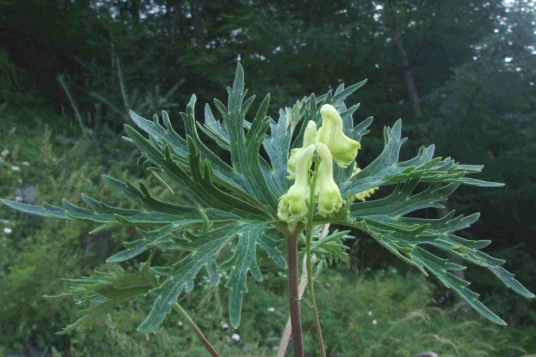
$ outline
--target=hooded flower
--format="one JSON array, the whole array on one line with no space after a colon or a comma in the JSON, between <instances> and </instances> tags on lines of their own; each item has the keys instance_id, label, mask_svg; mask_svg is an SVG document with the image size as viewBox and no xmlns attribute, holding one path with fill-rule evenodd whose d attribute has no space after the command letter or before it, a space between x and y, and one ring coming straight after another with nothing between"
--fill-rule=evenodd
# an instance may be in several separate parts
<instances>
[{"instance_id":1,"label":"hooded flower","mask_svg":"<svg viewBox=\"0 0 536 357\"><path fill-rule=\"evenodd\" d=\"M315 143L317 135L317 124L313 121L309 121L306 128L304 135L303 142L303 146L300 150L300 148L293 149L289 158L287 166L287 171L289 174L286 178L290 180L295 180L295 169L296 163L297 153ZM308 165L311 166L312 162Z\"/></svg>"},{"instance_id":2,"label":"hooded flower","mask_svg":"<svg viewBox=\"0 0 536 357\"><path fill-rule=\"evenodd\" d=\"M322 106L320 111L322 116L322 126L318 132L317 140L327 145L334 159L340 168L346 168L355 158L360 147L360 143L346 136L343 132L343 124L342 119L338 112L332 105L327 104Z\"/></svg>"},{"instance_id":3,"label":"hooded flower","mask_svg":"<svg viewBox=\"0 0 536 357\"><path fill-rule=\"evenodd\" d=\"M306 217L308 210L308 202L310 194L309 179L309 173L312 163L312 158L315 151L315 145L313 144L294 152L294 168L295 182L293 186L291 186L287 193L281 196L278 208L278 217L282 220L293 223L301 221Z\"/></svg>"},{"instance_id":4,"label":"hooded flower","mask_svg":"<svg viewBox=\"0 0 536 357\"><path fill-rule=\"evenodd\" d=\"M330 214L339 210L343 202L339 188L333 178L333 158L331 152L325 144L318 142L316 145L316 150L322 161L319 166L318 177L316 185L316 194L318 197L318 213L323 216Z\"/></svg>"}]
</instances>

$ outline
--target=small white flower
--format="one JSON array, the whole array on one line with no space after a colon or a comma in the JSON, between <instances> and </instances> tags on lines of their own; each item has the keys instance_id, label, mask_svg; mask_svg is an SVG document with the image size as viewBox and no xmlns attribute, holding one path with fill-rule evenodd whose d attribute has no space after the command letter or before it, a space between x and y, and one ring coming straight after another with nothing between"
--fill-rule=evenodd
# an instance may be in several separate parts
<instances>
[{"instance_id":1,"label":"small white flower","mask_svg":"<svg viewBox=\"0 0 536 357\"><path fill-rule=\"evenodd\" d=\"M2 151L1 154L3 156L7 156L9 154L9 150L6 149Z\"/></svg>"},{"instance_id":2,"label":"small white flower","mask_svg":"<svg viewBox=\"0 0 536 357\"><path fill-rule=\"evenodd\" d=\"M18 183L22 184L23 182L23 180L21 179L16 180L18 181Z\"/></svg>"},{"instance_id":3,"label":"small white flower","mask_svg":"<svg viewBox=\"0 0 536 357\"><path fill-rule=\"evenodd\" d=\"M180 321L177 323L179 327L182 327L183 325L182 321Z\"/></svg>"},{"instance_id":4,"label":"small white flower","mask_svg":"<svg viewBox=\"0 0 536 357\"><path fill-rule=\"evenodd\" d=\"M15 200L16 202L20 202L24 199L20 196L16 196Z\"/></svg>"},{"instance_id":5,"label":"small white flower","mask_svg":"<svg viewBox=\"0 0 536 357\"><path fill-rule=\"evenodd\" d=\"M240 339L240 335L239 335L235 333L235 334L232 335L231 338L236 341L239 341Z\"/></svg>"},{"instance_id":6,"label":"small white flower","mask_svg":"<svg viewBox=\"0 0 536 357\"><path fill-rule=\"evenodd\" d=\"M26 161L23 161L22 164L24 166L30 166L30 163Z\"/></svg>"},{"instance_id":7,"label":"small white flower","mask_svg":"<svg viewBox=\"0 0 536 357\"><path fill-rule=\"evenodd\" d=\"M222 325L223 330L224 329L228 329L229 327L229 325L225 323Z\"/></svg>"},{"instance_id":8,"label":"small white flower","mask_svg":"<svg viewBox=\"0 0 536 357\"><path fill-rule=\"evenodd\" d=\"M373 320L372 322L375 326L377 324L377 320Z\"/></svg>"},{"instance_id":9,"label":"small white flower","mask_svg":"<svg viewBox=\"0 0 536 357\"><path fill-rule=\"evenodd\" d=\"M10 168L14 171L19 171L20 169L20 167L18 166L13 166Z\"/></svg>"},{"instance_id":10,"label":"small white flower","mask_svg":"<svg viewBox=\"0 0 536 357\"><path fill-rule=\"evenodd\" d=\"M5 228L4 229L4 233L6 234L10 234L12 231L12 229L7 227Z\"/></svg>"},{"instance_id":11,"label":"small white flower","mask_svg":"<svg viewBox=\"0 0 536 357\"><path fill-rule=\"evenodd\" d=\"M269 307L267 310L270 312L275 312L275 308L273 307Z\"/></svg>"},{"instance_id":12,"label":"small white flower","mask_svg":"<svg viewBox=\"0 0 536 357\"><path fill-rule=\"evenodd\" d=\"M368 314L370 316L372 316L373 312L372 314L372 311L369 311Z\"/></svg>"}]
</instances>

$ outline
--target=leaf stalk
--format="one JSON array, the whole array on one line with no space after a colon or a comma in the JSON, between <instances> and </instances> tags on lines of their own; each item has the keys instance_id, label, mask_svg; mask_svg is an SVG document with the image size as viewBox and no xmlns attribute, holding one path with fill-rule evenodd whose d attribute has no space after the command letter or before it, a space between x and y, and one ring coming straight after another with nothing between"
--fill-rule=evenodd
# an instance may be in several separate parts
<instances>
[{"instance_id":1,"label":"leaf stalk","mask_svg":"<svg viewBox=\"0 0 536 357\"><path fill-rule=\"evenodd\" d=\"M219 357L219 355L212 346L195 323L190 317L178 303L173 303L173 307L185 321L194 332L197 336L200 341L208 351L212 357Z\"/></svg>"}]
</instances>

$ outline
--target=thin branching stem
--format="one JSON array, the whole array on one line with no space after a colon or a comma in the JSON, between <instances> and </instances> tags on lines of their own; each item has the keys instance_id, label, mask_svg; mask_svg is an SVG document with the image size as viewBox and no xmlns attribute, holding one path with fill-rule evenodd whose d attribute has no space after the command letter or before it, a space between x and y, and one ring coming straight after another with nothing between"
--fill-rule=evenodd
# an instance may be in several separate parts
<instances>
[{"instance_id":1,"label":"thin branching stem","mask_svg":"<svg viewBox=\"0 0 536 357\"><path fill-rule=\"evenodd\" d=\"M213 357L219 357L219 355L212 346L195 323L189 316L182 308L178 303L173 303L173 307L185 321L194 332L198 338L210 354Z\"/></svg>"},{"instance_id":2,"label":"thin branching stem","mask_svg":"<svg viewBox=\"0 0 536 357\"><path fill-rule=\"evenodd\" d=\"M315 320L315 326L317 333L320 352L322 357L326 357L325 349L321 329L318 311L315 298L314 292L312 264L312 253L311 248L312 242L313 222L313 218L315 202L315 193L318 176L318 169L320 165L320 160L315 163L315 169L310 187L309 210L306 230L306 259L309 293Z\"/></svg>"}]
</instances>

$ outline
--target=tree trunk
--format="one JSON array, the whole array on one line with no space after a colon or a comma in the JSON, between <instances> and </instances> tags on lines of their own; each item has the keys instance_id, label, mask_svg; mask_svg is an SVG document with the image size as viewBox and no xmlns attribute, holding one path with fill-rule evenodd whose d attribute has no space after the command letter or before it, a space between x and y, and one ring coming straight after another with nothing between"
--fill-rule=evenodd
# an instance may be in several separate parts
<instances>
[{"instance_id":1,"label":"tree trunk","mask_svg":"<svg viewBox=\"0 0 536 357\"><path fill-rule=\"evenodd\" d=\"M408 95L412 104L414 112L416 118L420 118L423 114L421 109L418 92L416 86L414 78L413 79L412 69L409 63L408 55L406 50L404 44L402 37L399 31L395 31L394 37L395 43L397 47L401 58L403 75L405 84L408 92Z\"/></svg>"}]
</instances>

